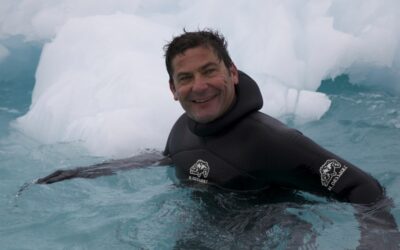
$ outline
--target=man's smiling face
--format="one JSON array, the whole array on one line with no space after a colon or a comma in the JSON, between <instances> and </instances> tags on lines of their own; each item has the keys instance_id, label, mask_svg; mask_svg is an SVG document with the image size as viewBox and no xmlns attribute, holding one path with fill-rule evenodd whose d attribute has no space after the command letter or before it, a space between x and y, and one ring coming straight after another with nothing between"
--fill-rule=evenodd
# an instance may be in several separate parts
<instances>
[{"instance_id":1,"label":"man's smiling face","mask_svg":"<svg viewBox=\"0 0 400 250\"><path fill-rule=\"evenodd\" d=\"M172 78L172 82L170 82L170 88L174 96L174 99L179 101L188 116L192 119L200 123L207 123L212 121L224 114L232 104L235 98L235 85L238 84L238 71L234 65L227 68L222 60L220 60L211 48L203 46L188 49L183 53L176 56L172 60L172 67L173 71Z\"/></svg>"}]
</instances>

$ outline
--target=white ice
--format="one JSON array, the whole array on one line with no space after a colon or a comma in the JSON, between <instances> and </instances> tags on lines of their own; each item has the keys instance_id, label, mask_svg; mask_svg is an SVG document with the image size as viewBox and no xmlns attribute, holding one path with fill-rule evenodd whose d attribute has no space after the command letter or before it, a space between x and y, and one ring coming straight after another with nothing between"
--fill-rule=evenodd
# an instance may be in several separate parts
<instances>
[{"instance_id":1,"label":"white ice","mask_svg":"<svg viewBox=\"0 0 400 250\"><path fill-rule=\"evenodd\" d=\"M357 83L386 85L399 90L400 55L399 44L400 2L396 0L348 0L244 1L237 0L223 1L204 0L192 1L140 1L124 0L103 1L1 0L0 9L0 59L7 60L7 48L1 46L1 39L22 34L26 39L45 42L36 76L36 83L29 112L17 120L16 126L29 135L45 143L79 141L94 155L117 157L129 156L144 148L163 148L169 130L176 119L182 112L178 103L174 102L168 88L168 78L164 68L162 46L185 27L190 30L207 27L219 29L228 40L230 53L238 68L246 72L259 83L264 99L263 111L277 118L291 114L300 123L320 119L330 106L330 100L325 94L316 92L323 79L332 78L344 73L349 74L352 82ZM382 83L375 79L386 79Z\"/></svg>"}]
</instances>

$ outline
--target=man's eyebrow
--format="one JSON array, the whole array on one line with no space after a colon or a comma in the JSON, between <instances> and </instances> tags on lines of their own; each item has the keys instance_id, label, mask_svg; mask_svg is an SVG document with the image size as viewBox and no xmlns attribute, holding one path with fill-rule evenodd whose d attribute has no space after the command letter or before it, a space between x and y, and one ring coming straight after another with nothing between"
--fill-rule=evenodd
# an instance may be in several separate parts
<instances>
[{"instance_id":1,"label":"man's eyebrow","mask_svg":"<svg viewBox=\"0 0 400 250\"><path fill-rule=\"evenodd\" d=\"M176 74L176 77L189 76L192 74L189 72L180 72Z\"/></svg>"},{"instance_id":2,"label":"man's eyebrow","mask_svg":"<svg viewBox=\"0 0 400 250\"><path fill-rule=\"evenodd\" d=\"M214 62L210 62L200 67L201 70L203 70L211 66L217 66L218 64Z\"/></svg>"},{"instance_id":3,"label":"man's eyebrow","mask_svg":"<svg viewBox=\"0 0 400 250\"><path fill-rule=\"evenodd\" d=\"M204 70L208 68L208 67L217 66L218 66L218 63L214 62L209 62L199 67L200 70ZM183 72L178 72L176 75L176 77L187 76L189 76L193 73L189 72L185 72L185 71Z\"/></svg>"}]
</instances>

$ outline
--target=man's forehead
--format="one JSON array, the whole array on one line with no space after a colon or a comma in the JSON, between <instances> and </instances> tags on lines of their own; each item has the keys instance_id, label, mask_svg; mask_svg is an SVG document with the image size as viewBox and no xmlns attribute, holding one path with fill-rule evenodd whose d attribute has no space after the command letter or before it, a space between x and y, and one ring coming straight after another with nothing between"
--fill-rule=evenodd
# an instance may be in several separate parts
<instances>
[{"instance_id":1,"label":"man's forehead","mask_svg":"<svg viewBox=\"0 0 400 250\"><path fill-rule=\"evenodd\" d=\"M211 63L219 64L221 61L216 54L213 49L205 46L199 46L201 47L196 47L188 49L181 53L175 56L172 60L172 66L174 71L180 71L184 71L189 69L200 68L207 65ZM175 72L173 73L179 73Z\"/></svg>"}]
</instances>

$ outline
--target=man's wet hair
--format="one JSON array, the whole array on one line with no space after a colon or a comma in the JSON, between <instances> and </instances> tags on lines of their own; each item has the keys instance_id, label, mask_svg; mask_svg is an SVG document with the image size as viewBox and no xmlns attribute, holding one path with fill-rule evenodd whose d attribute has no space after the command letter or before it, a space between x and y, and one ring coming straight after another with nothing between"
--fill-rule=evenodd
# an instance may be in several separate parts
<instances>
[{"instance_id":1,"label":"man's wet hair","mask_svg":"<svg viewBox=\"0 0 400 250\"><path fill-rule=\"evenodd\" d=\"M172 61L177 55L182 54L187 50L193 48L201 46L207 47L211 48L219 59L223 61L226 67L228 68L233 65L233 63L229 55L227 48L227 43L225 39L222 34L215 30L207 29L189 32L184 29L182 34L173 38L171 42L170 42L164 46L165 56L165 61L168 74L169 74L170 82L174 81L172 78L173 74Z\"/></svg>"}]
</instances>

